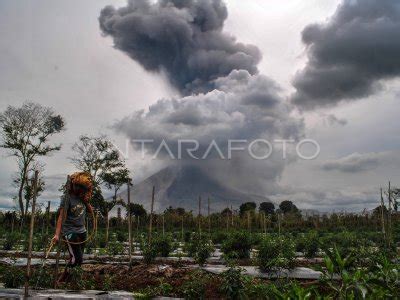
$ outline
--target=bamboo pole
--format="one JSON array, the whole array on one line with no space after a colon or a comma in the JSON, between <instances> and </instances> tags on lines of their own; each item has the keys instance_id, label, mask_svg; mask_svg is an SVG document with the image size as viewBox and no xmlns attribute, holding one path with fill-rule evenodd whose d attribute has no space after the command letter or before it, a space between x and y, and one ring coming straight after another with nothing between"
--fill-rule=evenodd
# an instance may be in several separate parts
<instances>
[{"instance_id":1,"label":"bamboo pole","mask_svg":"<svg viewBox=\"0 0 400 300\"><path fill-rule=\"evenodd\" d=\"M388 246L390 249L392 236L392 222L391 218L392 212L392 208L391 191L391 183L389 180L388 187L388 223L387 230Z\"/></svg>"},{"instance_id":2,"label":"bamboo pole","mask_svg":"<svg viewBox=\"0 0 400 300\"><path fill-rule=\"evenodd\" d=\"M152 238L152 227L153 217L154 201L155 187L154 185L152 189L151 206L150 217L149 226L148 241L150 245Z\"/></svg>"},{"instance_id":3,"label":"bamboo pole","mask_svg":"<svg viewBox=\"0 0 400 300\"><path fill-rule=\"evenodd\" d=\"M251 226L250 215L250 211L247 211L247 219L248 227L248 231L251 232Z\"/></svg>"},{"instance_id":4,"label":"bamboo pole","mask_svg":"<svg viewBox=\"0 0 400 300\"><path fill-rule=\"evenodd\" d=\"M140 232L140 216L137 216L137 238L139 238Z\"/></svg>"},{"instance_id":5,"label":"bamboo pole","mask_svg":"<svg viewBox=\"0 0 400 300\"><path fill-rule=\"evenodd\" d=\"M34 226L35 214L36 202L37 194L38 176L39 172L36 170L34 175L33 184L33 196L32 200L31 217L30 223L28 251L27 265L25 282L24 291L24 298L28 297L29 286L29 282L31 274L31 267L33 236Z\"/></svg>"},{"instance_id":6,"label":"bamboo pole","mask_svg":"<svg viewBox=\"0 0 400 300\"><path fill-rule=\"evenodd\" d=\"M15 215L13 211L12 216L12 220L11 229L11 233L13 233L14 229L14 225Z\"/></svg>"},{"instance_id":7,"label":"bamboo pole","mask_svg":"<svg viewBox=\"0 0 400 300\"><path fill-rule=\"evenodd\" d=\"M381 204L381 223L382 229L381 227L384 242L385 242L386 245L386 238L385 224L384 207L385 209L383 197L382 188L380 188Z\"/></svg>"},{"instance_id":8,"label":"bamboo pole","mask_svg":"<svg viewBox=\"0 0 400 300\"><path fill-rule=\"evenodd\" d=\"M162 218L162 234L164 238L165 232L165 216L163 213Z\"/></svg>"},{"instance_id":9,"label":"bamboo pole","mask_svg":"<svg viewBox=\"0 0 400 300\"><path fill-rule=\"evenodd\" d=\"M199 196L198 203L198 229L200 236L201 234L201 196Z\"/></svg>"},{"instance_id":10,"label":"bamboo pole","mask_svg":"<svg viewBox=\"0 0 400 300\"><path fill-rule=\"evenodd\" d=\"M127 186L127 193L128 211L128 241L129 245L128 249L129 261L129 270L131 270L132 266L132 234L131 211L131 203L130 192L130 188L132 184L132 180L130 179L128 179Z\"/></svg>"},{"instance_id":11,"label":"bamboo pole","mask_svg":"<svg viewBox=\"0 0 400 300\"><path fill-rule=\"evenodd\" d=\"M232 230L234 225L234 221L233 208L231 204L231 224Z\"/></svg>"},{"instance_id":12,"label":"bamboo pole","mask_svg":"<svg viewBox=\"0 0 400 300\"><path fill-rule=\"evenodd\" d=\"M233 212L229 211L229 207L227 207L226 222L226 229L229 230L229 228L230 214Z\"/></svg>"},{"instance_id":13,"label":"bamboo pole","mask_svg":"<svg viewBox=\"0 0 400 300\"><path fill-rule=\"evenodd\" d=\"M181 223L181 241L184 242L184 217L182 214Z\"/></svg>"},{"instance_id":14,"label":"bamboo pole","mask_svg":"<svg viewBox=\"0 0 400 300\"><path fill-rule=\"evenodd\" d=\"M52 202L48 201L47 211L46 226L46 233L47 235L49 230L50 224L50 209L51 203Z\"/></svg>"},{"instance_id":15,"label":"bamboo pole","mask_svg":"<svg viewBox=\"0 0 400 300\"><path fill-rule=\"evenodd\" d=\"M278 234L280 237L281 231L281 214L279 213L277 214L278 222Z\"/></svg>"},{"instance_id":16,"label":"bamboo pole","mask_svg":"<svg viewBox=\"0 0 400 300\"><path fill-rule=\"evenodd\" d=\"M210 207L210 199L208 196L208 233L211 234L211 222Z\"/></svg>"},{"instance_id":17,"label":"bamboo pole","mask_svg":"<svg viewBox=\"0 0 400 300\"><path fill-rule=\"evenodd\" d=\"M266 235L267 234L266 227L266 214L264 211L263 216L263 220L264 234Z\"/></svg>"}]
</instances>

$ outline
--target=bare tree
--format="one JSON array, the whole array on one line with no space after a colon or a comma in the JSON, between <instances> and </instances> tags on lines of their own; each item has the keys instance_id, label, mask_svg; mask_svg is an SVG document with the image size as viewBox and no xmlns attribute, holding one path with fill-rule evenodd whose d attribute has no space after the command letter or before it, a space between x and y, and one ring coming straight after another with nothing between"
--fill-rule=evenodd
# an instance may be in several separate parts
<instances>
[{"instance_id":1,"label":"bare tree","mask_svg":"<svg viewBox=\"0 0 400 300\"><path fill-rule=\"evenodd\" d=\"M86 135L82 135L72 148L76 155L70 159L77 169L90 173L95 184L95 185L100 186L104 181L104 174L110 173L116 169L124 167L124 162L118 151L110 141L105 136L95 137L91 137Z\"/></svg>"},{"instance_id":2,"label":"bare tree","mask_svg":"<svg viewBox=\"0 0 400 300\"><path fill-rule=\"evenodd\" d=\"M55 151L60 150L62 144L50 144L49 139L51 136L62 131L65 125L64 120L60 115L55 114L52 109L32 102L28 102L19 107L9 106L5 111L0 114L1 142L0 147L10 150L10 155L16 157L19 165L20 179L18 186L18 202L21 215L24 216L25 214L23 198L23 193L26 182L27 175L29 168L36 158L42 156L46 156Z\"/></svg>"}]
</instances>

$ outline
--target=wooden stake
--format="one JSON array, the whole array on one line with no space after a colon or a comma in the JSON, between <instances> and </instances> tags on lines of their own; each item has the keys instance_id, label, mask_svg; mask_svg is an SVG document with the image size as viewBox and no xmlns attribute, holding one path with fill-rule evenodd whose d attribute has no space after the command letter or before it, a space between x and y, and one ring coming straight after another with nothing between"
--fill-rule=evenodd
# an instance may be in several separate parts
<instances>
[{"instance_id":1,"label":"wooden stake","mask_svg":"<svg viewBox=\"0 0 400 300\"><path fill-rule=\"evenodd\" d=\"M184 216L182 216L181 221L181 240L183 243L184 239Z\"/></svg>"},{"instance_id":2,"label":"wooden stake","mask_svg":"<svg viewBox=\"0 0 400 300\"><path fill-rule=\"evenodd\" d=\"M231 225L232 229L234 225L234 221L233 208L231 204Z\"/></svg>"},{"instance_id":3,"label":"wooden stake","mask_svg":"<svg viewBox=\"0 0 400 300\"><path fill-rule=\"evenodd\" d=\"M251 224L250 215L250 211L247 211L247 217L248 229L249 233L251 230Z\"/></svg>"},{"instance_id":4,"label":"wooden stake","mask_svg":"<svg viewBox=\"0 0 400 300\"><path fill-rule=\"evenodd\" d=\"M266 215L264 211L263 216L263 220L264 232L265 236L267 234L266 227Z\"/></svg>"},{"instance_id":5,"label":"wooden stake","mask_svg":"<svg viewBox=\"0 0 400 300\"><path fill-rule=\"evenodd\" d=\"M387 230L388 246L390 249L392 236L392 225L391 214L392 208L391 191L391 183L389 180L388 187L388 223Z\"/></svg>"},{"instance_id":6,"label":"wooden stake","mask_svg":"<svg viewBox=\"0 0 400 300\"><path fill-rule=\"evenodd\" d=\"M131 270L132 266L132 230L131 225L132 227L131 218L131 210L130 212L131 207L130 188L132 184L132 180L130 179L128 179L127 186L127 191L128 213L128 240L129 246L128 250L129 260L129 270Z\"/></svg>"},{"instance_id":7,"label":"wooden stake","mask_svg":"<svg viewBox=\"0 0 400 300\"><path fill-rule=\"evenodd\" d=\"M200 236L201 234L201 196L199 196L198 203L198 229Z\"/></svg>"},{"instance_id":8,"label":"wooden stake","mask_svg":"<svg viewBox=\"0 0 400 300\"><path fill-rule=\"evenodd\" d=\"M13 211L12 216L12 220L11 229L11 233L13 233L14 229L14 225L15 215Z\"/></svg>"},{"instance_id":9,"label":"wooden stake","mask_svg":"<svg viewBox=\"0 0 400 300\"><path fill-rule=\"evenodd\" d=\"M163 213L162 218L162 232L164 238L165 232L165 216Z\"/></svg>"},{"instance_id":10,"label":"wooden stake","mask_svg":"<svg viewBox=\"0 0 400 300\"><path fill-rule=\"evenodd\" d=\"M380 188L381 204L381 218L382 232L383 238L386 245L386 235L385 228L385 224L384 207L385 209L383 197L382 188Z\"/></svg>"},{"instance_id":11,"label":"wooden stake","mask_svg":"<svg viewBox=\"0 0 400 300\"><path fill-rule=\"evenodd\" d=\"M37 192L38 180L38 176L39 172L36 170L35 172L33 184L33 196L32 200L31 217L30 223L28 251L27 265L25 282L24 297L25 298L29 297L28 296L29 286L29 282L31 273L31 269L32 249L33 234L34 228L35 212L36 204Z\"/></svg>"},{"instance_id":12,"label":"wooden stake","mask_svg":"<svg viewBox=\"0 0 400 300\"><path fill-rule=\"evenodd\" d=\"M277 216L278 218L278 234L280 237L281 229L281 215L279 212Z\"/></svg>"},{"instance_id":13,"label":"wooden stake","mask_svg":"<svg viewBox=\"0 0 400 300\"><path fill-rule=\"evenodd\" d=\"M211 223L210 208L210 199L208 196L208 231L210 235L211 232Z\"/></svg>"},{"instance_id":14,"label":"wooden stake","mask_svg":"<svg viewBox=\"0 0 400 300\"><path fill-rule=\"evenodd\" d=\"M228 206L227 208L226 223L226 229L229 230L229 223L230 213L233 213L231 212L230 212Z\"/></svg>"},{"instance_id":15,"label":"wooden stake","mask_svg":"<svg viewBox=\"0 0 400 300\"><path fill-rule=\"evenodd\" d=\"M152 235L152 226L153 216L154 202L155 186L153 186L152 191L151 204L151 208L150 217L148 238L149 244L151 243Z\"/></svg>"},{"instance_id":16,"label":"wooden stake","mask_svg":"<svg viewBox=\"0 0 400 300\"><path fill-rule=\"evenodd\" d=\"M50 224L50 207L51 203L52 202L48 201L47 212L46 229L46 233L47 235L49 230Z\"/></svg>"},{"instance_id":17,"label":"wooden stake","mask_svg":"<svg viewBox=\"0 0 400 300\"><path fill-rule=\"evenodd\" d=\"M140 233L140 216L137 216L137 239L139 237Z\"/></svg>"}]
</instances>

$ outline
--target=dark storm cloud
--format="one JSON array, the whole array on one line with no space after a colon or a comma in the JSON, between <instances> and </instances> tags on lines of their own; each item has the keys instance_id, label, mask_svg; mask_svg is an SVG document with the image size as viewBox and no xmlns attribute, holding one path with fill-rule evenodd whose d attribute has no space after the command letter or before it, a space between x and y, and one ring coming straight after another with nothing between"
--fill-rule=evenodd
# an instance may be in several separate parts
<instances>
[{"instance_id":1,"label":"dark storm cloud","mask_svg":"<svg viewBox=\"0 0 400 300\"><path fill-rule=\"evenodd\" d=\"M117 9L109 5L102 10L99 19L101 29L104 34L113 37L115 47L126 53L133 59L138 62L148 71L165 71L170 82L183 93L187 95L194 92L206 92L215 88L213 80L227 75L233 70L246 70L251 74L257 74L257 64L262 57L257 47L236 42L235 38L222 31L224 22L227 17L227 8L221 0L159 0L154 3L147 0L129 0L127 6Z\"/></svg>"},{"instance_id":2,"label":"dark storm cloud","mask_svg":"<svg viewBox=\"0 0 400 300\"><path fill-rule=\"evenodd\" d=\"M380 80L389 79L400 75L400 0L344 0L326 24L311 24L302 31L302 40L307 47L308 62L304 69L297 73L293 81L296 91L292 98L293 102L301 108L306 109L333 105L343 100L348 101L369 96L381 88Z\"/></svg>"},{"instance_id":3,"label":"dark storm cloud","mask_svg":"<svg viewBox=\"0 0 400 300\"><path fill-rule=\"evenodd\" d=\"M341 158L335 160L331 160L326 162L322 165L322 169L326 171L337 171L349 173L356 173L366 171L373 169L377 167L383 155L378 153L366 153L362 154L356 153L351 154L351 155Z\"/></svg>"}]
</instances>

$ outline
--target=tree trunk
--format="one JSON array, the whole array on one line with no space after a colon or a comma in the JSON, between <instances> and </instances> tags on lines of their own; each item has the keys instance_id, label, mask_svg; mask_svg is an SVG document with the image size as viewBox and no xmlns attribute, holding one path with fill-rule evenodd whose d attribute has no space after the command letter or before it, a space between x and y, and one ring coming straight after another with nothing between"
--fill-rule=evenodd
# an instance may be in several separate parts
<instances>
[{"instance_id":1,"label":"tree trunk","mask_svg":"<svg viewBox=\"0 0 400 300\"><path fill-rule=\"evenodd\" d=\"M109 237L109 212L107 208L105 212L106 224L106 245L108 245Z\"/></svg>"},{"instance_id":2,"label":"tree trunk","mask_svg":"<svg viewBox=\"0 0 400 300\"><path fill-rule=\"evenodd\" d=\"M21 214L22 220L24 219L25 215L23 199L23 190L25 183L25 179L27 170L27 166L24 166L23 171L22 169L21 179L19 187L18 196L19 203Z\"/></svg>"},{"instance_id":3,"label":"tree trunk","mask_svg":"<svg viewBox=\"0 0 400 300\"><path fill-rule=\"evenodd\" d=\"M31 274L31 260L32 256L33 236L34 227L35 211L35 207L37 194L38 176L38 171L36 171L35 174L33 186L33 197L32 208L30 224L29 232L28 247L28 252L27 265L25 281L24 290L24 298L27 298L28 296L29 282Z\"/></svg>"},{"instance_id":4,"label":"tree trunk","mask_svg":"<svg viewBox=\"0 0 400 300\"><path fill-rule=\"evenodd\" d=\"M130 212L131 207L130 192L131 180L128 180L127 184L127 188L128 212L128 239L129 245L128 249L129 261L129 270L133 269L132 268L132 244L131 225L131 210Z\"/></svg>"},{"instance_id":5,"label":"tree trunk","mask_svg":"<svg viewBox=\"0 0 400 300\"><path fill-rule=\"evenodd\" d=\"M155 186L153 186L152 190L151 205L150 216L149 227L148 240L149 244L151 244L152 236L152 226L153 216L154 202L155 190Z\"/></svg>"}]
</instances>

